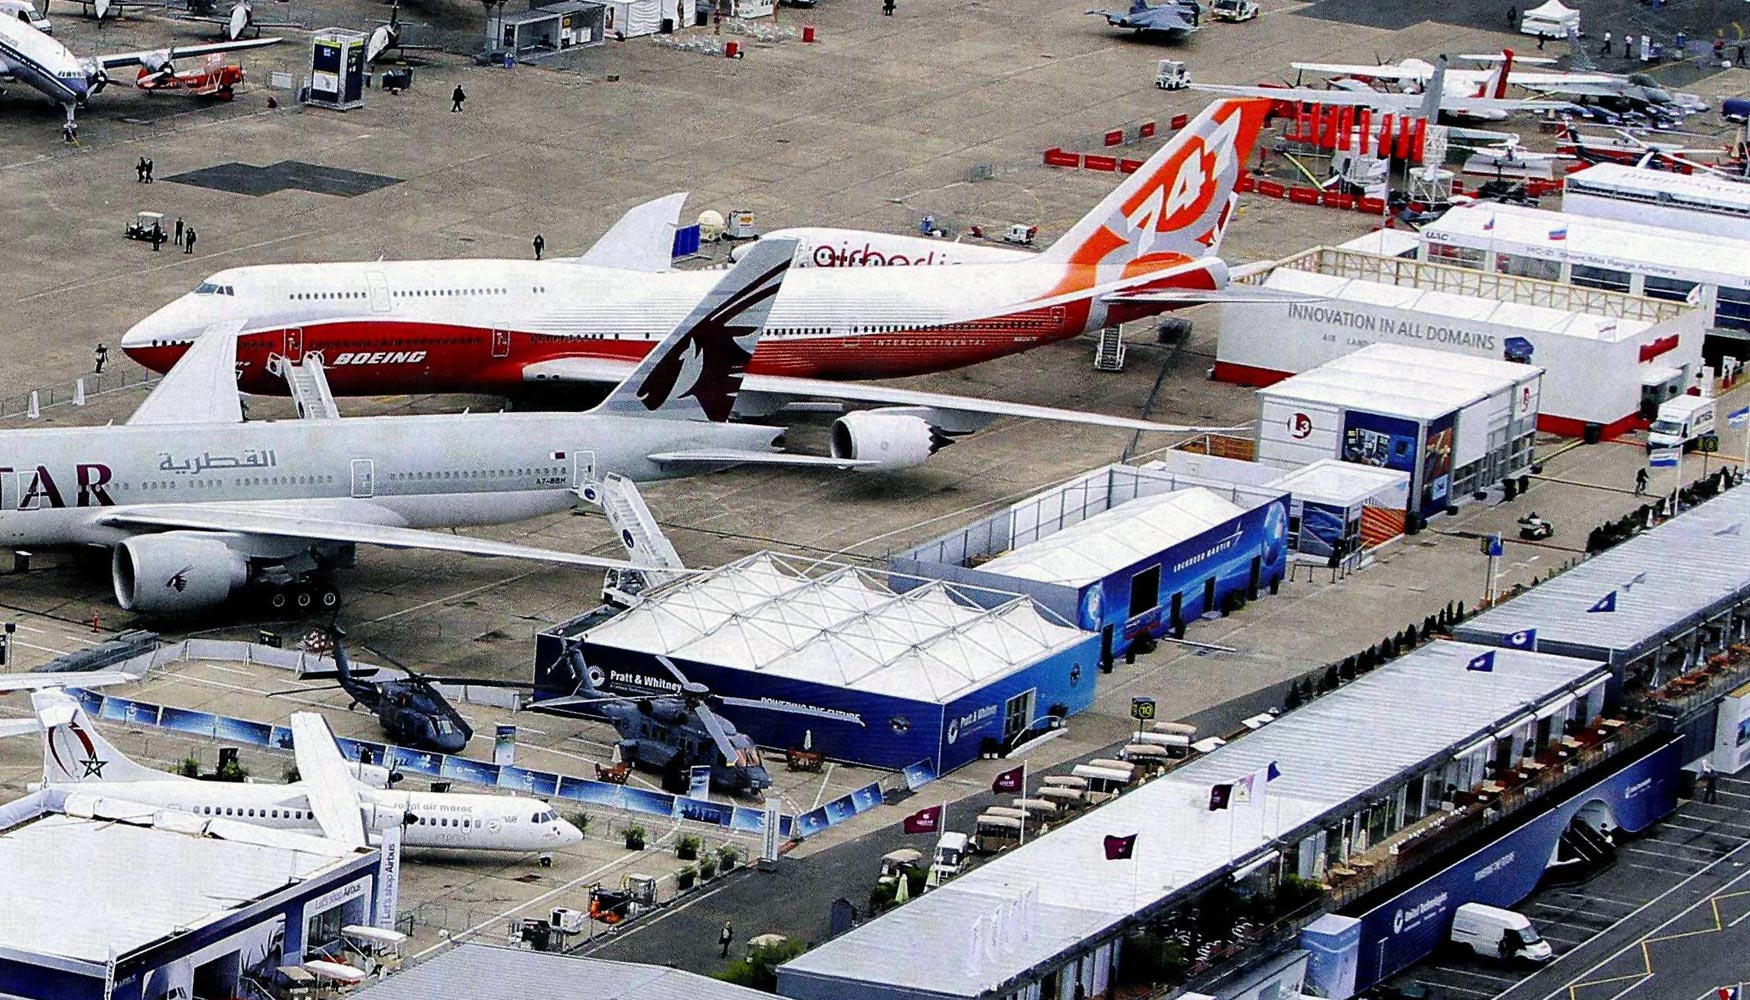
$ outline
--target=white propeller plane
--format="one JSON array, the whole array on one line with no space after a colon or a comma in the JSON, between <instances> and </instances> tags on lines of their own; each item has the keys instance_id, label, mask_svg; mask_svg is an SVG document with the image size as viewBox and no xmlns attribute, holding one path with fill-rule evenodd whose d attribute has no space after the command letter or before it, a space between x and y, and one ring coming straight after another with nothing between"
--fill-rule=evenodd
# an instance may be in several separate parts
<instances>
[{"instance_id":1,"label":"white propeller plane","mask_svg":"<svg viewBox=\"0 0 1750 1000\"><path fill-rule=\"evenodd\" d=\"M155 73L173 71L175 60L276 44L280 39L271 37L99 55L79 58L64 45L25 22L10 18L0 18L0 81L16 81L27 85L64 109L69 130L75 126L75 112L110 83L109 70L130 66L141 66Z\"/></svg>"}]
</instances>

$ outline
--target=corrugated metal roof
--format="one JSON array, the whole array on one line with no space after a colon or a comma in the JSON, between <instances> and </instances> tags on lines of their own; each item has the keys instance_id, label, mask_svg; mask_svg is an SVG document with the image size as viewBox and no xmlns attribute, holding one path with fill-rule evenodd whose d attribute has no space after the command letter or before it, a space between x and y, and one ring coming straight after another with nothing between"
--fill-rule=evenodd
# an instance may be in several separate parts
<instances>
[{"instance_id":1,"label":"corrugated metal roof","mask_svg":"<svg viewBox=\"0 0 1750 1000\"><path fill-rule=\"evenodd\" d=\"M786 964L786 972L880 984L909 985L926 968L930 990L954 996L978 996L1026 970L1120 924L1130 915L1263 850L1273 839L1464 745L1604 674L1604 665L1565 657L1497 649L1492 673L1466 669L1486 647L1446 641L1430 644L1161 778L1152 781ZM1274 761L1282 774L1263 793L1220 813L1208 810L1211 786L1257 774ZM1104 837L1138 835L1132 862L1105 861ZM996 939L983 949L967 945L982 932Z\"/></svg>"},{"instance_id":2,"label":"corrugated metal roof","mask_svg":"<svg viewBox=\"0 0 1750 1000\"><path fill-rule=\"evenodd\" d=\"M1750 489L1740 488L1725 493L1596 556L1455 628L1458 637L1495 643L1525 628L1536 629L1539 643L1555 643L1602 658L1612 655L1636 656L1640 647L1716 605L1741 598L1750 588ZM1588 611L1613 590L1617 593L1615 612Z\"/></svg>"},{"instance_id":3,"label":"corrugated metal roof","mask_svg":"<svg viewBox=\"0 0 1750 1000\"><path fill-rule=\"evenodd\" d=\"M1258 390L1258 396L1317 400L1345 406L1432 420L1541 377L1542 368L1389 344L1374 344Z\"/></svg>"},{"instance_id":4,"label":"corrugated metal roof","mask_svg":"<svg viewBox=\"0 0 1750 1000\"><path fill-rule=\"evenodd\" d=\"M1015 596L987 609L970 600L957 585L933 581L899 595L868 571L837 564L798 565L770 553L760 553L652 592L642 603L586 633L585 642L908 698L942 702L1088 639L1086 633L1046 617L1030 598Z\"/></svg>"},{"instance_id":5,"label":"corrugated metal roof","mask_svg":"<svg viewBox=\"0 0 1750 1000\"><path fill-rule=\"evenodd\" d=\"M1535 250L1537 256L1559 259L1571 257L1581 263L1617 261L1636 265L1638 270L1681 277L1704 271L1739 287L1750 280L1750 242L1691 232L1678 232L1657 227L1497 203L1456 206L1423 230L1423 241L1431 243L1461 239L1466 246L1488 245L1500 252L1520 253ZM1565 231L1564 239L1551 239L1551 233Z\"/></svg>"},{"instance_id":6,"label":"corrugated metal roof","mask_svg":"<svg viewBox=\"0 0 1750 1000\"><path fill-rule=\"evenodd\" d=\"M1704 173L1683 174L1671 171L1643 169L1616 163L1599 163L1567 176L1563 183L1570 188L1598 185L1621 189L1651 200L1669 203L1667 207L1689 207L1686 203L1694 201L1717 202L1743 210L1750 209L1750 187L1736 180Z\"/></svg>"},{"instance_id":7,"label":"corrugated metal roof","mask_svg":"<svg viewBox=\"0 0 1750 1000\"><path fill-rule=\"evenodd\" d=\"M769 994L671 968L496 947L472 943L455 947L351 995L362 1000L433 1000L437 998L465 998L469 1000L771 1000Z\"/></svg>"},{"instance_id":8,"label":"corrugated metal roof","mask_svg":"<svg viewBox=\"0 0 1750 1000\"><path fill-rule=\"evenodd\" d=\"M1245 509L1200 486L1188 489L1130 500L978 566L981 571L1079 588L1243 515Z\"/></svg>"},{"instance_id":9,"label":"corrugated metal roof","mask_svg":"<svg viewBox=\"0 0 1750 1000\"><path fill-rule=\"evenodd\" d=\"M1392 496L1400 505L1407 494L1410 476L1406 472L1346 462L1336 459L1323 459L1280 476L1270 485L1288 492L1298 500L1312 500L1348 506L1385 494Z\"/></svg>"},{"instance_id":10,"label":"corrugated metal roof","mask_svg":"<svg viewBox=\"0 0 1750 1000\"><path fill-rule=\"evenodd\" d=\"M9 873L0 910L0 945L22 951L104 964L112 951L120 954L226 914L242 904L280 891L291 879L304 880L346 858L187 835L145 827L53 815L0 835L0 872Z\"/></svg>"},{"instance_id":11,"label":"corrugated metal roof","mask_svg":"<svg viewBox=\"0 0 1750 1000\"><path fill-rule=\"evenodd\" d=\"M1517 327L1533 332L1612 343L1637 337L1654 324L1647 321L1596 315L1547 307L1361 279L1340 277L1284 267L1273 270L1264 283L1268 288L1319 295L1338 302L1357 302L1428 314Z\"/></svg>"}]
</instances>

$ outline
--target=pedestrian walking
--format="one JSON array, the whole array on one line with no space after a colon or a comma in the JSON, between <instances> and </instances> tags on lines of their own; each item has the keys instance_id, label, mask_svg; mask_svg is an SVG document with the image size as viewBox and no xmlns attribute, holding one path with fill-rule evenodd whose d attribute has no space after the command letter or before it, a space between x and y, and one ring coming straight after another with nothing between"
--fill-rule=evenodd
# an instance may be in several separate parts
<instances>
[{"instance_id":1,"label":"pedestrian walking","mask_svg":"<svg viewBox=\"0 0 1750 1000\"><path fill-rule=\"evenodd\" d=\"M1509 30L1513 30L1517 28L1518 24L1517 8L1510 5L1507 9L1507 26Z\"/></svg>"},{"instance_id":2,"label":"pedestrian walking","mask_svg":"<svg viewBox=\"0 0 1750 1000\"><path fill-rule=\"evenodd\" d=\"M1740 39L1735 45L1735 64L1739 66L1746 65L1745 59L1746 43Z\"/></svg>"},{"instance_id":3,"label":"pedestrian walking","mask_svg":"<svg viewBox=\"0 0 1750 1000\"><path fill-rule=\"evenodd\" d=\"M161 226L155 223L150 237L154 252L159 252L164 241L165 234Z\"/></svg>"},{"instance_id":4,"label":"pedestrian walking","mask_svg":"<svg viewBox=\"0 0 1750 1000\"><path fill-rule=\"evenodd\" d=\"M451 113L460 113L463 109L463 104L466 99L466 95L461 85L459 83L454 89L452 95L452 104Z\"/></svg>"},{"instance_id":5,"label":"pedestrian walking","mask_svg":"<svg viewBox=\"0 0 1750 1000\"><path fill-rule=\"evenodd\" d=\"M139 158L136 167L136 175L137 183L144 183L146 171L146 160L143 156Z\"/></svg>"},{"instance_id":6,"label":"pedestrian walking","mask_svg":"<svg viewBox=\"0 0 1750 1000\"><path fill-rule=\"evenodd\" d=\"M1707 804L1715 804L1717 800L1717 776L1710 760L1704 759L1701 766L1701 775L1703 786L1703 802Z\"/></svg>"},{"instance_id":7,"label":"pedestrian walking","mask_svg":"<svg viewBox=\"0 0 1750 1000\"><path fill-rule=\"evenodd\" d=\"M1723 37L1716 37L1712 46L1713 57L1716 64L1724 63L1724 56L1725 42Z\"/></svg>"},{"instance_id":8,"label":"pedestrian walking","mask_svg":"<svg viewBox=\"0 0 1750 1000\"><path fill-rule=\"evenodd\" d=\"M180 247L184 245L184 222L182 218L178 217L175 224L174 237L174 244Z\"/></svg>"},{"instance_id":9,"label":"pedestrian walking","mask_svg":"<svg viewBox=\"0 0 1750 1000\"><path fill-rule=\"evenodd\" d=\"M1537 38L1537 51L1543 51L1548 36L1543 32L1539 32Z\"/></svg>"},{"instance_id":10,"label":"pedestrian walking","mask_svg":"<svg viewBox=\"0 0 1750 1000\"><path fill-rule=\"evenodd\" d=\"M1635 478L1635 488L1634 492L1636 496L1644 495L1648 489L1649 477L1647 469L1643 467L1637 470Z\"/></svg>"},{"instance_id":11,"label":"pedestrian walking","mask_svg":"<svg viewBox=\"0 0 1750 1000\"><path fill-rule=\"evenodd\" d=\"M144 164L144 179L147 184L153 183L153 179L154 161L150 159L145 159Z\"/></svg>"},{"instance_id":12,"label":"pedestrian walking","mask_svg":"<svg viewBox=\"0 0 1750 1000\"><path fill-rule=\"evenodd\" d=\"M544 237L538 232L532 242L536 261L542 260L545 244Z\"/></svg>"},{"instance_id":13,"label":"pedestrian walking","mask_svg":"<svg viewBox=\"0 0 1750 1000\"><path fill-rule=\"evenodd\" d=\"M1632 59L1635 36L1632 32L1625 35L1623 45L1623 57Z\"/></svg>"},{"instance_id":14,"label":"pedestrian walking","mask_svg":"<svg viewBox=\"0 0 1750 1000\"><path fill-rule=\"evenodd\" d=\"M1612 40L1612 31L1606 30L1603 34L1602 46L1600 50L1600 55L1608 56L1611 52Z\"/></svg>"},{"instance_id":15,"label":"pedestrian walking","mask_svg":"<svg viewBox=\"0 0 1750 1000\"><path fill-rule=\"evenodd\" d=\"M191 225L186 229L184 249L185 254L193 254L194 248L197 235L195 228Z\"/></svg>"},{"instance_id":16,"label":"pedestrian walking","mask_svg":"<svg viewBox=\"0 0 1750 1000\"><path fill-rule=\"evenodd\" d=\"M886 16L892 16L896 9L896 5L895 0L884 0L883 5L883 14Z\"/></svg>"},{"instance_id":17,"label":"pedestrian walking","mask_svg":"<svg viewBox=\"0 0 1750 1000\"><path fill-rule=\"evenodd\" d=\"M100 342L94 350L94 374L101 374L107 362L109 353L107 346Z\"/></svg>"},{"instance_id":18,"label":"pedestrian walking","mask_svg":"<svg viewBox=\"0 0 1750 1000\"><path fill-rule=\"evenodd\" d=\"M728 957L731 944L734 938L734 934L732 923L726 920L719 934L720 956L724 958Z\"/></svg>"}]
</instances>

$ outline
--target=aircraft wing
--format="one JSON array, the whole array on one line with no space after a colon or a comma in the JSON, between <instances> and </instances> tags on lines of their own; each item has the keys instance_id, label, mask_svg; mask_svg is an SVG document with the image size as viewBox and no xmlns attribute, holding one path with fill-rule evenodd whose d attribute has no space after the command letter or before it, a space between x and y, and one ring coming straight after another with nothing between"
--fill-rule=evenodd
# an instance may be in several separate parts
<instances>
[{"instance_id":1,"label":"aircraft wing","mask_svg":"<svg viewBox=\"0 0 1750 1000\"><path fill-rule=\"evenodd\" d=\"M290 716L294 753L302 785L319 824L328 837L349 845L366 846L357 781L337 746L326 721L318 713L298 712Z\"/></svg>"},{"instance_id":2,"label":"aircraft wing","mask_svg":"<svg viewBox=\"0 0 1750 1000\"><path fill-rule=\"evenodd\" d=\"M0 692L57 688L89 688L134 682L140 680L140 676L116 671L29 673L0 675ZM35 728L34 720L30 723Z\"/></svg>"},{"instance_id":3,"label":"aircraft wing","mask_svg":"<svg viewBox=\"0 0 1750 1000\"><path fill-rule=\"evenodd\" d=\"M1393 112L1419 111L1426 100L1424 94L1402 94L1379 91L1324 90L1309 88L1277 88L1257 86L1206 84L1193 83L1189 89L1228 96L1259 97L1281 101L1293 101L1336 106L1362 106ZM1567 108L1568 103L1508 98L1458 97L1448 95L1442 97L1439 106L1442 112L1513 111Z\"/></svg>"},{"instance_id":4,"label":"aircraft wing","mask_svg":"<svg viewBox=\"0 0 1750 1000\"><path fill-rule=\"evenodd\" d=\"M1381 79L1426 81L1432 74L1433 66L1406 66L1394 64L1371 65L1359 64L1338 64L1303 62L1294 62L1289 65L1297 71L1332 76L1348 76Z\"/></svg>"},{"instance_id":5,"label":"aircraft wing","mask_svg":"<svg viewBox=\"0 0 1750 1000\"><path fill-rule=\"evenodd\" d=\"M1617 96L1623 94L1627 85L1623 78L1605 74L1547 73L1510 73L1508 79L1511 84L1536 92L1567 94L1579 96Z\"/></svg>"},{"instance_id":6,"label":"aircraft wing","mask_svg":"<svg viewBox=\"0 0 1750 1000\"><path fill-rule=\"evenodd\" d=\"M41 730L41 726L34 717L29 719L0 721L0 739L12 737L38 734Z\"/></svg>"},{"instance_id":7,"label":"aircraft wing","mask_svg":"<svg viewBox=\"0 0 1750 1000\"><path fill-rule=\"evenodd\" d=\"M1094 425L1149 432L1195 433L1231 429L1182 426L1088 412L912 390L877 383L832 381L781 376L747 375L743 381L740 398L775 397L780 401L831 400L876 405L914 407L991 419L1010 416ZM629 363L596 358L561 358L532 364L524 369L525 380L617 384L632 370ZM804 463L795 460L812 457L774 452L737 452L746 456L735 461L763 461L769 464L832 464L844 467L854 464L835 459ZM669 452L666 460L706 462L705 452ZM652 460L663 461L663 457L652 455ZM1217 293L1203 292L1206 297Z\"/></svg>"},{"instance_id":8,"label":"aircraft wing","mask_svg":"<svg viewBox=\"0 0 1750 1000\"><path fill-rule=\"evenodd\" d=\"M647 456L651 461L667 465L697 465L718 466L753 464L804 467L825 467L843 469L871 466L878 463L870 460L843 459L830 456L735 449L693 449L681 451L653 453Z\"/></svg>"},{"instance_id":9,"label":"aircraft wing","mask_svg":"<svg viewBox=\"0 0 1750 1000\"><path fill-rule=\"evenodd\" d=\"M638 569L632 562L495 541L487 539L334 516L331 507L314 507L306 504L270 501L234 503L143 504L109 508L98 519L98 523L119 527L198 530L249 534L314 541L373 545L388 548L435 550L487 557L504 557L596 568Z\"/></svg>"},{"instance_id":10,"label":"aircraft wing","mask_svg":"<svg viewBox=\"0 0 1750 1000\"><path fill-rule=\"evenodd\" d=\"M236 385L236 356L238 336L246 326L246 321L231 321L207 327L169 373L165 375L127 422L131 425L154 424L237 423L242 421L241 403Z\"/></svg>"},{"instance_id":11,"label":"aircraft wing","mask_svg":"<svg viewBox=\"0 0 1750 1000\"><path fill-rule=\"evenodd\" d=\"M158 68L167 62L178 59L266 46L276 44L282 40L276 37L234 40L185 46L174 46L162 49L108 54L97 56L97 62L106 69L137 65Z\"/></svg>"},{"instance_id":12,"label":"aircraft wing","mask_svg":"<svg viewBox=\"0 0 1750 1000\"><path fill-rule=\"evenodd\" d=\"M672 270L674 236L687 193L680 192L644 203L629 210L580 257L576 259L577 263L645 272L660 272Z\"/></svg>"}]
</instances>

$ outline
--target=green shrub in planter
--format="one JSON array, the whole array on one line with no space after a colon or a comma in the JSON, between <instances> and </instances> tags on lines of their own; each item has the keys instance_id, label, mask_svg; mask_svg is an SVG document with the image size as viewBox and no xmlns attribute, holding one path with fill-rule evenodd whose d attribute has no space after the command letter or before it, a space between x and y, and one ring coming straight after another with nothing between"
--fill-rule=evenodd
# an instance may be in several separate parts
<instances>
[{"instance_id":1,"label":"green shrub in planter","mask_svg":"<svg viewBox=\"0 0 1750 1000\"><path fill-rule=\"evenodd\" d=\"M718 863L714 858L708 857L699 862L698 868L701 880L708 881L716 877L718 873Z\"/></svg>"},{"instance_id":2,"label":"green shrub in planter","mask_svg":"<svg viewBox=\"0 0 1750 1000\"><path fill-rule=\"evenodd\" d=\"M734 845L721 845L717 850L718 867L724 874L734 869L739 864L739 855Z\"/></svg>"},{"instance_id":3,"label":"green shrub in planter","mask_svg":"<svg viewBox=\"0 0 1750 1000\"><path fill-rule=\"evenodd\" d=\"M698 876L698 870L694 867L689 865L679 870L676 874L677 885L680 890L684 891L692 888Z\"/></svg>"},{"instance_id":4,"label":"green shrub in planter","mask_svg":"<svg viewBox=\"0 0 1750 1000\"><path fill-rule=\"evenodd\" d=\"M645 848L647 831L642 826L634 824L624 828L623 832L625 847L629 850L640 851Z\"/></svg>"},{"instance_id":5,"label":"green shrub in planter","mask_svg":"<svg viewBox=\"0 0 1750 1000\"><path fill-rule=\"evenodd\" d=\"M686 861L697 860L702 844L702 839L695 835L685 835L680 839L676 849L676 855L678 859Z\"/></svg>"}]
</instances>

